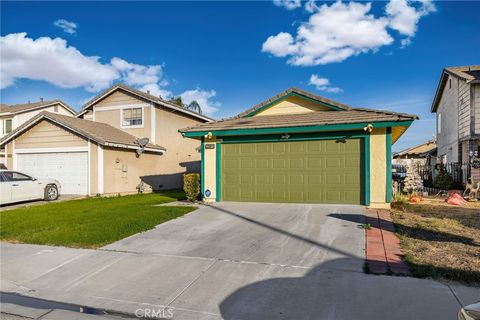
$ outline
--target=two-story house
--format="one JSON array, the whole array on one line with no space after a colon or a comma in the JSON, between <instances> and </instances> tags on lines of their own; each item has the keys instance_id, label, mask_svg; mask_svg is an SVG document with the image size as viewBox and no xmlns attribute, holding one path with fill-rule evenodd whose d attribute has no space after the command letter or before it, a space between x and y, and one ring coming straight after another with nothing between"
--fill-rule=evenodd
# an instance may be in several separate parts
<instances>
[{"instance_id":1,"label":"two-story house","mask_svg":"<svg viewBox=\"0 0 480 320\"><path fill-rule=\"evenodd\" d=\"M472 167L472 160L478 157L480 145L480 65L471 65L473 66L455 67L448 67L443 70L440 79L431 108L431 112L436 113L437 154L441 162L446 163L450 163L454 162L463 164L464 174L463 173L464 181L471 176L476 180L480 179L480 170L476 168Z\"/></svg>"},{"instance_id":2,"label":"two-story house","mask_svg":"<svg viewBox=\"0 0 480 320\"><path fill-rule=\"evenodd\" d=\"M155 190L177 188L182 187L183 174L187 172L199 172L200 155L198 142L184 140L178 130L183 127L211 121L208 117L168 102L160 98L118 83L86 103L75 119L47 112L43 112L25 123L0 140L0 146L5 146L6 153L9 158L8 167L31 174L40 178L46 177L58 179L62 185L62 194L102 194L133 193L141 182L151 186Z\"/></svg>"},{"instance_id":3,"label":"two-story house","mask_svg":"<svg viewBox=\"0 0 480 320\"><path fill-rule=\"evenodd\" d=\"M0 104L0 139L24 123L43 111L46 111L59 114L73 117L76 115L76 111L60 100L46 101L42 101L31 103L10 105ZM0 163L6 165L7 160L5 156L5 149L0 149Z\"/></svg>"}]
</instances>

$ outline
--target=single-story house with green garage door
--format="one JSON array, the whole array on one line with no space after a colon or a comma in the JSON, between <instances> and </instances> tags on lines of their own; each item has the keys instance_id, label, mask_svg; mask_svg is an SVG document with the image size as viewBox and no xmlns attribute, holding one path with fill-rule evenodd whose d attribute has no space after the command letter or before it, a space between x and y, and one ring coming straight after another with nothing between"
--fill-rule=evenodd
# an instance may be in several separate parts
<instances>
[{"instance_id":1,"label":"single-story house with green garage door","mask_svg":"<svg viewBox=\"0 0 480 320\"><path fill-rule=\"evenodd\" d=\"M184 137L201 140L201 193L207 202L223 201L356 204L385 208L392 200L391 167L391 147L418 116L385 111L351 107L296 88L291 88L232 118L197 125L180 130Z\"/></svg>"}]
</instances>

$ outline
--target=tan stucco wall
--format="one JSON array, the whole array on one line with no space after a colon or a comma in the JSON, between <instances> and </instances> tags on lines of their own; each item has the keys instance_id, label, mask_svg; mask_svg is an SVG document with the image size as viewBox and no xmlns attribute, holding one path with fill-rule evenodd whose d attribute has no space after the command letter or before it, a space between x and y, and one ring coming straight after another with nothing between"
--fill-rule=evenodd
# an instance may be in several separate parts
<instances>
[{"instance_id":1,"label":"tan stucco wall","mask_svg":"<svg viewBox=\"0 0 480 320\"><path fill-rule=\"evenodd\" d=\"M149 181L157 176L162 174L162 168L161 155L154 153L145 153L137 158L134 150L130 150L109 148L104 148L103 152L104 162L104 194L121 193L127 193L136 192L136 186L140 183L142 179Z\"/></svg>"},{"instance_id":2,"label":"tan stucco wall","mask_svg":"<svg viewBox=\"0 0 480 320\"><path fill-rule=\"evenodd\" d=\"M167 150L161 160L162 164L162 173L170 175L171 179L163 183L164 188L172 188L183 187L183 173L188 172L193 172L200 173L200 152L196 150L200 145L199 140L184 138L178 131L179 129L195 125L202 122L182 115L172 111L159 108L156 108L156 144L160 145L166 148Z\"/></svg>"},{"instance_id":3,"label":"tan stucco wall","mask_svg":"<svg viewBox=\"0 0 480 320\"><path fill-rule=\"evenodd\" d=\"M216 151L217 147L215 138L204 141L206 145L207 144L215 144L215 149L204 149L204 191L208 189L211 193L210 197L206 197L204 198L206 202L213 202L215 201L217 189L216 188Z\"/></svg>"},{"instance_id":4,"label":"tan stucco wall","mask_svg":"<svg viewBox=\"0 0 480 320\"><path fill-rule=\"evenodd\" d=\"M94 105L99 108L111 106L121 106L125 105L142 103L143 101L122 91L116 91L108 96L97 103Z\"/></svg>"},{"instance_id":5,"label":"tan stucco wall","mask_svg":"<svg viewBox=\"0 0 480 320\"><path fill-rule=\"evenodd\" d=\"M279 102L256 114L255 116L271 115L286 114L292 114L305 113L319 111L332 111L332 109L318 103L311 101L295 96L291 96Z\"/></svg>"},{"instance_id":6,"label":"tan stucco wall","mask_svg":"<svg viewBox=\"0 0 480 320\"><path fill-rule=\"evenodd\" d=\"M15 139L15 149L28 148L51 148L68 147L87 146L87 141L84 139L51 123L46 120L42 120L42 121Z\"/></svg>"},{"instance_id":7,"label":"tan stucco wall","mask_svg":"<svg viewBox=\"0 0 480 320\"><path fill-rule=\"evenodd\" d=\"M98 145L92 142L90 144L90 194L95 196L98 192Z\"/></svg>"},{"instance_id":8,"label":"tan stucco wall","mask_svg":"<svg viewBox=\"0 0 480 320\"><path fill-rule=\"evenodd\" d=\"M7 160L6 165L8 169L13 170L13 152L12 154L13 148L13 143L11 142L7 144L6 143L6 147L5 145L7 156Z\"/></svg>"},{"instance_id":9,"label":"tan stucco wall","mask_svg":"<svg viewBox=\"0 0 480 320\"><path fill-rule=\"evenodd\" d=\"M369 206L375 207L385 203L386 199L386 176L387 172L386 163L387 165L386 156L386 129L382 128L374 129L370 136L370 199L371 205Z\"/></svg>"}]
</instances>

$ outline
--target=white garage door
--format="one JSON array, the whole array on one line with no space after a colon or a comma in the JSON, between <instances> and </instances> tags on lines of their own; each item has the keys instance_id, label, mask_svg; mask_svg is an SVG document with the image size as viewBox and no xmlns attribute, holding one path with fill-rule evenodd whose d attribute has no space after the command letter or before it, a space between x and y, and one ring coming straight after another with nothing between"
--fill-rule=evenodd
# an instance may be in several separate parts
<instances>
[{"instance_id":1,"label":"white garage door","mask_svg":"<svg viewBox=\"0 0 480 320\"><path fill-rule=\"evenodd\" d=\"M18 171L26 173L38 179L55 179L59 181L61 185L61 194L88 194L88 152L65 152L63 153L49 153L17 154L17 167Z\"/></svg>"}]
</instances>

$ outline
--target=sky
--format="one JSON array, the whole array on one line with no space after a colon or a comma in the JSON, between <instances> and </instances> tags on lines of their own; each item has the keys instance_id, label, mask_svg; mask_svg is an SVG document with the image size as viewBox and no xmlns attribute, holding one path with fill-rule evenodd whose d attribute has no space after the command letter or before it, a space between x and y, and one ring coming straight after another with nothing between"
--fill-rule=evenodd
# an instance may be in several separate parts
<instances>
[{"instance_id":1,"label":"sky","mask_svg":"<svg viewBox=\"0 0 480 320\"><path fill-rule=\"evenodd\" d=\"M198 101L206 114L218 119L235 115L292 86L356 107L363 107L415 114L420 117L393 147L394 151L418 144L432 138L435 132L435 116L429 110L442 69L448 66L480 64L480 50L480 2L395 0L368 2L323 2L291 0L271 1L113 2L1 2L0 43L0 100L7 104L33 102L41 99L61 99L77 110L87 101L114 83L121 82L168 99L181 96L184 102Z\"/></svg>"}]
</instances>

